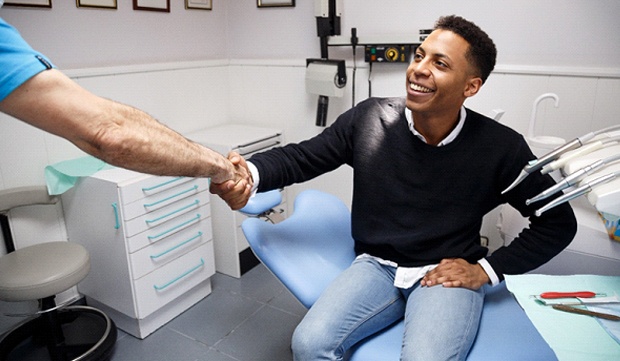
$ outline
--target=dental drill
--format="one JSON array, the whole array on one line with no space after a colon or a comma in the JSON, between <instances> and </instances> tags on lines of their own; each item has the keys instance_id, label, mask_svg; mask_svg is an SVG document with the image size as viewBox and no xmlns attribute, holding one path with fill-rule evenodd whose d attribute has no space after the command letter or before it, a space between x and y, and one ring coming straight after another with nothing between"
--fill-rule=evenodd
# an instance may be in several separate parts
<instances>
[{"instance_id":1,"label":"dental drill","mask_svg":"<svg viewBox=\"0 0 620 361\"><path fill-rule=\"evenodd\" d=\"M608 147L617 145L620 140L620 135L618 136L610 137L610 139L602 140L598 140L590 142L579 148L569 153L566 153L558 158L558 159L544 166L541 170L541 174L547 174L551 172L559 169L574 159L593 152L600 149Z\"/></svg>"},{"instance_id":2,"label":"dental drill","mask_svg":"<svg viewBox=\"0 0 620 361\"><path fill-rule=\"evenodd\" d=\"M500 193L504 194L514 188L524 180L528 176L532 173L541 169L546 165L558 159L563 154L569 151L577 149L588 143L592 139L598 135L615 130L620 130L620 124L612 126L597 131L591 132L576 138L555 149L542 157L532 160L526 164L520 173L510 186Z\"/></svg>"},{"instance_id":3,"label":"dental drill","mask_svg":"<svg viewBox=\"0 0 620 361\"><path fill-rule=\"evenodd\" d=\"M620 176L620 171L610 173L596 178L579 186L578 188L555 199L539 209L535 213L536 216L539 217L545 212L557 206L576 198L589 192L596 186L602 184L606 183Z\"/></svg>"},{"instance_id":4,"label":"dental drill","mask_svg":"<svg viewBox=\"0 0 620 361\"><path fill-rule=\"evenodd\" d=\"M620 160L620 153L615 155L611 156L604 159L600 159L574 172L560 180L556 184L530 199L526 200L526 205L529 205L535 202L543 200L558 192L575 185L576 184L587 176L593 173L603 167L609 164Z\"/></svg>"}]
</instances>

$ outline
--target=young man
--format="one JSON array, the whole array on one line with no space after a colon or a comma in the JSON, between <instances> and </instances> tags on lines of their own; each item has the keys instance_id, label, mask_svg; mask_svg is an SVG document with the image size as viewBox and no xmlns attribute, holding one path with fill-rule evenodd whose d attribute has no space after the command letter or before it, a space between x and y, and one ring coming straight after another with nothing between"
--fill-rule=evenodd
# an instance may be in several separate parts
<instances>
[{"instance_id":1,"label":"young man","mask_svg":"<svg viewBox=\"0 0 620 361\"><path fill-rule=\"evenodd\" d=\"M245 168L235 166L220 154L188 140L140 110L99 97L84 89L56 69L44 55L32 49L12 26L0 18L0 111L48 132L65 138L84 151L111 164L141 172L159 175L173 175L197 177L211 177L213 182L220 183L231 179L230 184L249 190L246 186L250 181Z\"/></svg>"},{"instance_id":2,"label":"young man","mask_svg":"<svg viewBox=\"0 0 620 361\"><path fill-rule=\"evenodd\" d=\"M256 168L254 178L260 192L304 181L348 163L354 169L352 213L352 232L358 257L326 290L308 312L294 333L292 346L295 360L341 360L346 350L362 339L394 323L404 316L405 324L401 360L464 360L475 338L484 300L484 285L501 283L504 274L524 273L546 263L569 244L576 231L576 222L569 204L537 217L533 216L536 207L525 207L525 200L555 183L550 177L535 173L505 195L500 194L516 177L527 162L535 158L520 134L463 106L465 100L478 92L495 65L496 50L491 38L474 24L460 17L449 16L439 19L434 30L416 51L414 60L406 71L406 98L368 99L341 115L334 124L312 139L255 155L247 163L237 158L239 164ZM509 203L530 219L531 225L512 243L489 255L480 242L479 232L484 215L502 203ZM219 194L234 208L246 203L245 195L213 186L212 191Z\"/></svg>"}]
</instances>

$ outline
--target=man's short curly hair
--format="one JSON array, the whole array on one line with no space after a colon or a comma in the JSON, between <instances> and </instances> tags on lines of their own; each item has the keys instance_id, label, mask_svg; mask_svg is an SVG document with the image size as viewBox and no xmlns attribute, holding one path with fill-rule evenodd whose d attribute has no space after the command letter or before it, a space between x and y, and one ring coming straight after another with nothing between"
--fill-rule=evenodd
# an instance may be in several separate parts
<instances>
[{"instance_id":1,"label":"man's short curly hair","mask_svg":"<svg viewBox=\"0 0 620 361\"><path fill-rule=\"evenodd\" d=\"M471 61L474 67L478 71L481 78L484 83L495 66L497 51L494 43L490 37L474 23L455 15L440 17L436 23L434 29L438 29L451 31L465 39L470 45L466 58Z\"/></svg>"}]
</instances>

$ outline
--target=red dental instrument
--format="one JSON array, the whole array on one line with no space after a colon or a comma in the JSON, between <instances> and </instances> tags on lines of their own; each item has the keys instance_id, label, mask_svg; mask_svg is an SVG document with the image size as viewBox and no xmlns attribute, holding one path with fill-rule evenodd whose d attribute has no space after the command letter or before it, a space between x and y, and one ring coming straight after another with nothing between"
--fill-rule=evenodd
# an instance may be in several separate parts
<instances>
[{"instance_id":1,"label":"red dental instrument","mask_svg":"<svg viewBox=\"0 0 620 361\"><path fill-rule=\"evenodd\" d=\"M578 291L576 292L545 292L540 294L540 297L544 299L570 298L591 298L601 295L590 291Z\"/></svg>"}]
</instances>

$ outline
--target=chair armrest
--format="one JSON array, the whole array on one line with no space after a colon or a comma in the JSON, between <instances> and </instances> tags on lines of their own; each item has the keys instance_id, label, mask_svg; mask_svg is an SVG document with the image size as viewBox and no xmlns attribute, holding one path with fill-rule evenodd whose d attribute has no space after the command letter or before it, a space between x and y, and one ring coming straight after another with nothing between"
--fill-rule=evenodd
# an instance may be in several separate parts
<instances>
[{"instance_id":1,"label":"chair armrest","mask_svg":"<svg viewBox=\"0 0 620 361\"><path fill-rule=\"evenodd\" d=\"M264 193L258 193L251 197L245 207L239 210L240 212L250 216L258 216L266 212L280 204L282 201L282 196L280 190L276 189L276 190L269 191Z\"/></svg>"}]
</instances>

